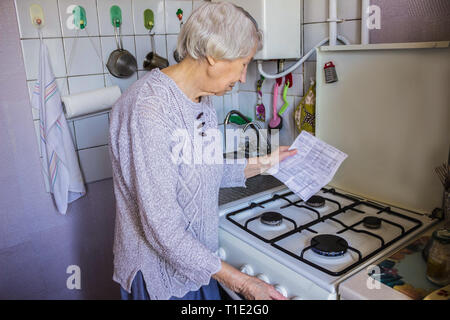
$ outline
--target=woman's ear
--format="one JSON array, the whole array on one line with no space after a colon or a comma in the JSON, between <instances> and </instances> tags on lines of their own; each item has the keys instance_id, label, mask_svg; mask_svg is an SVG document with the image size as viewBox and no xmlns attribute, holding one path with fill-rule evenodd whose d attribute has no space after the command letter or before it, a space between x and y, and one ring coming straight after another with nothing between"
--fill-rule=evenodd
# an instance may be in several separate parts
<instances>
[{"instance_id":1,"label":"woman's ear","mask_svg":"<svg viewBox=\"0 0 450 320\"><path fill-rule=\"evenodd\" d=\"M210 56L207 56L206 59L208 63L210 66L214 66L216 64L216 60Z\"/></svg>"}]
</instances>

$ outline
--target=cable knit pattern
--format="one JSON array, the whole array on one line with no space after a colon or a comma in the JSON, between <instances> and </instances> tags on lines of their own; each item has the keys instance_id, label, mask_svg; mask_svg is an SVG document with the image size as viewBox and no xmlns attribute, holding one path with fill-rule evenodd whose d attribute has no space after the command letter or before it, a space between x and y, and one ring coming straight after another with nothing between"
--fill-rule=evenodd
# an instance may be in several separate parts
<instances>
[{"instance_id":1,"label":"cable knit pattern","mask_svg":"<svg viewBox=\"0 0 450 320\"><path fill-rule=\"evenodd\" d=\"M200 103L195 103L186 97L173 80L158 69L154 69L132 85L120 98L112 108L110 124L110 153L113 171L114 190L116 199L116 213L114 247L114 272L113 279L130 293L133 277L141 269L151 299L168 299L173 296L180 297L209 283L211 276L220 270L221 262L215 253L218 248L218 195L220 187L245 186L244 169L247 163L211 164L182 161L174 161L173 154L188 157L184 148L177 148L179 141L172 139L176 130L186 130L189 134L183 141L192 145L197 136L195 124L196 117L200 112L204 112L205 130L217 127L217 115L209 97L203 97ZM204 138L201 143L204 149L209 145L211 139Z\"/></svg>"}]
</instances>

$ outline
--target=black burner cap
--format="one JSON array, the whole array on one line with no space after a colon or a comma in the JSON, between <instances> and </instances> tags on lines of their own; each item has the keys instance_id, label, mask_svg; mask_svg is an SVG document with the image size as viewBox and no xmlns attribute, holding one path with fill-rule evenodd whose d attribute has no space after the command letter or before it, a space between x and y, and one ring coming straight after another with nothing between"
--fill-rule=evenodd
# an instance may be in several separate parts
<instances>
[{"instance_id":1,"label":"black burner cap","mask_svg":"<svg viewBox=\"0 0 450 320\"><path fill-rule=\"evenodd\" d=\"M346 240L338 236L330 234L322 234L324 235L319 235L312 238L311 241L312 250L316 253L325 256L329 256L331 257L336 256L340 256L346 253L348 248L348 244Z\"/></svg>"},{"instance_id":2,"label":"black burner cap","mask_svg":"<svg viewBox=\"0 0 450 320\"><path fill-rule=\"evenodd\" d=\"M319 207L323 207L325 204L325 200L324 198L320 196L314 195L315 196L311 196L306 202L306 204L312 207L319 208Z\"/></svg>"},{"instance_id":3,"label":"black burner cap","mask_svg":"<svg viewBox=\"0 0 450 320\"><path fill-rule=\"evenodd\" d=\"M377 229L381 227L381 222L382 220L380 218L372 216L368 216L363 219L363 225L368 228L371 229Z\"/></svg>"},{"instance_id":4,"label":"black burner cap","mask_svg":"<svg viewBox=\"0 0 450 320\"><path fill-rule=\"evenodd\" d=\"M260 217L261 222L264 224L272 226L277 226L281 224L283 218L281 214L276 212L264 212Z\"/></svg>"}]
</instances>

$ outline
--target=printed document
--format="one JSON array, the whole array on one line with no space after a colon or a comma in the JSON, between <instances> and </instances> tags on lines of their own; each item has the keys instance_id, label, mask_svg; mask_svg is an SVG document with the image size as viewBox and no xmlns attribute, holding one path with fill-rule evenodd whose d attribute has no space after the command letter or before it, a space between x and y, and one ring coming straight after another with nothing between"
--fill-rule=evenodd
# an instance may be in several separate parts
<instances>
[{"instance_id":1,"label":"printed document","mask_svg":"<svg viewBox=\"0 0 450 320\"><path fill-rule=\"evenodd\" d=\"M290 190L298 195L302 200L306 201L312 196L321 190L322 187L329 183L337 171L342 162L347 158L347 154L324 142L312 135L306 131L302 131L288 150L297 149L297 154L287 158L277 165L270 168L267 172L285 184Z\"/></svg>"}]
</instances>

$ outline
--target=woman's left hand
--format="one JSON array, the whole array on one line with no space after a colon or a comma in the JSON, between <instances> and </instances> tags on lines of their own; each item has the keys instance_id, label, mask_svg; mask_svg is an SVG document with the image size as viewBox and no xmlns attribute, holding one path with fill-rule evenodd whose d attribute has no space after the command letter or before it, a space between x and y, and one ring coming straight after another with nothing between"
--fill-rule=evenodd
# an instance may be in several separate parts
<instances>
[{"instance_id":1,"label":"woman's left hand","mask_svg":"<svg viewBox=\"0 0 450 320\"><path fill-rule=\"evenodd\" d=\"M260 157L250 158L248 160L248 164L245 170L246 179L247 178L260 174L266 171L270 168L278 164L285 159L296 154L298 149L288 150L290 146L280 146L280 147L268 155Z\"/></svg>"}]
</instances>

